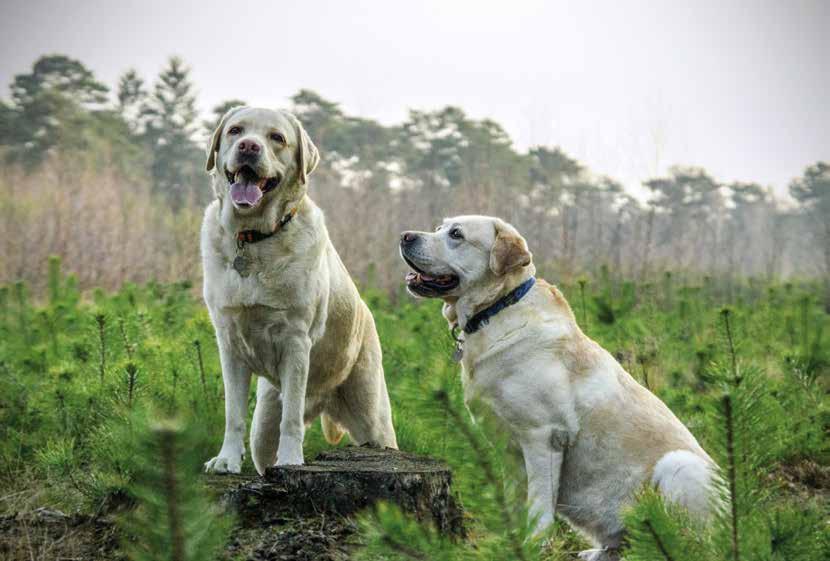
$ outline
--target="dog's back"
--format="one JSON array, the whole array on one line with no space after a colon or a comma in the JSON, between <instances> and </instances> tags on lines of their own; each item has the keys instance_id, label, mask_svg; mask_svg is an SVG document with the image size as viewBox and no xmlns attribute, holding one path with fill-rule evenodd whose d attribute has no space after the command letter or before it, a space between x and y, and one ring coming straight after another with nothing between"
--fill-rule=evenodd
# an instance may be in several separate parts
<instances>
[{"instance_id":1,"label":"dog's back","mask_svg":"<svg viewBox=\"0 0 830 561\"><path fill-rule=\"evenodd\" d=\"M607 538L622 531L619 512L644 485L652 484L668 498L685 505L693 514L705 515L713 498L712 479L715 465L690 432L662 401L631 377L613 357L581 331L565 298L555 287L540 280L540 289L549 292L544 304L563 321L572 324L566 334L551 345L554 360L566 366L579 428L575 438L570 442L564 459L557 510L573 524L593 536Z\"/></svg>"}]
</instances>

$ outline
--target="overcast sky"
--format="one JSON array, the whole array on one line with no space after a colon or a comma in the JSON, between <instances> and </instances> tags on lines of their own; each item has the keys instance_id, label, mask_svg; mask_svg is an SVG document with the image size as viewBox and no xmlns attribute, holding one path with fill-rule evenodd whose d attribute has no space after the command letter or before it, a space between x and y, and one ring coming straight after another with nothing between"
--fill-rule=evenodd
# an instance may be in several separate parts
<instances>
[{"instance_id":1,"label":"overcast sky","mask_svg":"<svg viewBox=\"0 0 830 561\"><path fill-rule=\"evenodd\" d=\"M240 98L257 105L284 106L299 88L312 88L350 112L389 123L402 122L410 108L433 110L452 103L476 118L490 117L505 126L520 150L535 144L558 145L596 172L617 178L632 188L675 163L703 166L721 180L759 181L784 193L787 183L809 164L830 156L830 1L670 1L614 2L508 1L348 1L260 2L203 0L196 2L87 0L81 1L3 0L0 11L0 83L7 84L43 53L62 53L80 59L111 87L124 70L133 67L151 81L173 53L181 56L191 66L203 111L228 98Z\"/></svg>"}]
</instances>

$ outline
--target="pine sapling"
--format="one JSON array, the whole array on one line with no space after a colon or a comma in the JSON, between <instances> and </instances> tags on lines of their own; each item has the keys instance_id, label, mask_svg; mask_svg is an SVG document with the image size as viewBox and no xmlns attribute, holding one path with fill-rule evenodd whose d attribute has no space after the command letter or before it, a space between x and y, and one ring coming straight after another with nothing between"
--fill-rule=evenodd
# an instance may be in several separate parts
<instances>
[{"instance_id":1,"label":"pine sapling","mask_svg":"<svg viewBox=\"0 0 830 561\"><path fill-rule=\"evenodd\" d=\"M133 362L128 362L125 368L126 372L127 392L127 401L129 410L133 408L133 402L135 394L138 377L138 372L137 367Z\"/></svg>"},{"instance_id":2,"label":"pine sapling","mask_svg":"<svg viewBox=\"0 0 830 561\"><path fill-rule=\"evenodd\" d=\"M56 393L56 398L58 402L58 406L60 414L62 430L65 435L68 431L68 421L66 408L65 397L64 393L59 389Z\"/></svg>"},{"instance_id":3,"label":"pine sapling","mask_svg":"<svg viewBox=\"0 0 830 561\"><path fill-rule=\"evenodd\" d=\"M18 317L19 329L24 339L28 338L28 304L26 290L26 284L22 281L17 281L14 285L18 311Z\"/></svg>"},{"instance_id":4,"label":"pine sapling","mask_svg":"<svg viewBox=\"0 0 830 561\"><path fill-rule=\"evenodd\" d=\"M722 468L722 508L717 509L714 543L720 548L719 553L733 561L756 559L761 552L770 550L769 536L764 529L765 497L762 474L768 469L768 459L774 447L774 436L781 419L771 407L777 402L768 397L768 384L762 371L753 366L742 365L739 359L731 309L725 308L720 313L728 363L712 365L711 377L720 390L720 397L712 409L714 426L720 437L720 449L712 449L719 454Z\"/></svg>"},{"instance_id":5,"label":"pine sapling","mask_svg":"<svg viewBox=\"0 0 830 561\"><path fill-rule=\"evenodd\" d=\"M209 399L209 396L206 385L206 377L203 359L201 349L201 342L197 339L193 341L193 345L196 353L198 370L200 375L200 379L204 395L206 399Z\"/></svg>"},{"instance_id":6,"label":"pine sapling","mask_svg":"<svg viewBox=\"0 0 830 561\"><path fill-rule=\"evenodd\" d=\"M647 530L654 541L658 549L661 556L667 561L674 561L673 557L669 554L663 541L657 533L651 521L649 520L644 520L644 525Z\"/></svg>"},{"instance_id":7,"label":"pine sapling","mask_svg":"<svg viewBox=\"0 0 830 561\"><path fill-rule=\"evenodd\" d=\"M734 444L735 437L734 422L731 396L725 395L722 400L724 415L724 421L726 436L727 476L727 481L729 492L729 497L731 541L731 551L733 561L739 561L740 557L739 537L738 522L739 524L737 493L737 480Z\"/></svg>"},{"instance_id":8,"label":"pine sapling","mask_svg":"<svg viewBox=\"0 0 830 561\"><path fill-rule=\"evenodd\" d=\"M176 421L168 419L149 426L143 420L136 426L139 453L135 455L135 480L129 489L137 501L137 506L120 521L125 535L124 548L132 561L146 561L162 559L173 561L198 561L215 558L225 543L232 520L213 505L211 496L201 485L197 476L201 462L199 447L195 445L201 435L183 429Z\"/></svg>"},{"instance_id":9,"label":"pine sapling","mask_svg":"<svg viewBox=\"0 0 830 561\"><path fill-rule=\"evenodd\" d=\"M128 360L133 361L133 346L130 342L127 335L126 331L125 322L123 318L119 318L119 329L122 339L122 340Z\"/></svg>"},{"instance_id":10,"label":"pine sapling","mask_svg":"<svg viewBox=\"0 0 830 561\"><path fill-rule=\"evenodd\" d=\"M60 300L61 268L61 260L59 256L55 255L48 256L48 264L47 281L50 303L52 306L56 306Z\"/></svg>"},{"instance_id":11,"label":"pine sapling","mask_svg":"<svg viewBox=\"0 0 830 561\"><path fill-rule=\"evenodd\" d=\"M172 427L160 427L155 430L157 434L163 475L162 482L166 497L169 537L171 545L171 561L185 561L184 540L181 515L179 511L179 494L176 470L176 449L175 445L176 433Z\"/></svg>"},{"instance_id":12,"label":"pine sapling","mask_svg":"<svg viewBox=\"0 0 830 561\"><path fill-rule=\"evenodd\" d=\"M393 561L400 559L418 561L457 561L476 558L469 549L461 547L436 530L433 526L421 523L395 504L382 502L375 507L371 515L363 515L359 521L364 547L356 553L356 559L363 561L374 561L380 559Z\"/></svg>"},{"instance_id":13,"label":"pine sapling","mask_svg":"<svg viewBox=\"0 0 830 561\"><path fill-rule=\"evenodd\" d=\"M105 379L106 363L106 341L105 337L106 321L106 316L101 313L95 314L95 320L98 328L99 350L99 377L100 385L103 387Z\"/></svg>"},{"instance_id":14,"label":"pine sapling","mask_svg":"<svg viewBox=\"0 0 830 561\"><path fill-rule=\"evenodd\" d=\"M646 488L639 495L635 504L622 512L627 533L628 548L623 557L628 561L704 561L708 557L705 552L705 532L701 524L691 519L687 511L678 505L667 501L656 489Z\"/></svg>"},{"instance_id":15,"label":"pine sapling","mask_svg":"<svg viewBox=\"0 0 830 561\"><path fill-rule=\"evenodd\" d=\"M454 426L458 427L464 437L472 448L475 455L479 460L481 468L486 478L495 491L496 499L502 518L504 528L508 534L514 558L523 561L527 561L527 557L517 530L517 525L511 513L501 480L497 476L494 468L480 442L470 429L468 422L452 405L446 392L442 390L435 393L434 398L446 411L452 418Z\"/></svg>"},{"instance_id":16,"label":"pine sapling","mask_svg":"<svg viewBox=\"0 0 830 561\"><path fill-rule=\"evenodd\" d=\"M669 310L673 309L674 305L673 298L673 292L672 271L664 271L664 309Z\"/></svg>"},{"instance_id":17,"label":"pine sapling","mask_svg":"<svg viewBox=\"0 0 830 561\"><path fill-rule=\"evenodd\" d=\"M171 394L170 409L171 411L175 409L176 397L176 393L179 374L177 367L172 367L171 369L172 389Z\"/></svg>"},{"instance_id":18,"label":"pine sapling","mask_svg":"<svg viewBox=\"0 0 830 561\"><path fill-rule=\"evenodd\" d=\"M799 300L801 323L801 340L802 352L806 357L809 353L810 340L809 331L810 322L809 319L809 313L811 301L809 296L804 296Z\"/></svg>"}]
</instances>

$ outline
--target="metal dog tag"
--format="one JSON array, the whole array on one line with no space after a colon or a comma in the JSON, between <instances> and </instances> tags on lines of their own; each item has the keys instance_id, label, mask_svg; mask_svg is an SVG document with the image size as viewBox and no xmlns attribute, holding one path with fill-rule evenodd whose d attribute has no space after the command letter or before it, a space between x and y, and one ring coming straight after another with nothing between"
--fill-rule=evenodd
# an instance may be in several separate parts
<instances>
[{"instance_id":1,"label":"metal dog tag","mask_svg":"<svg viewBox=\"0 0 830 561\"><path fill-rule=\"evenodd\" d=\"M458 362L462 361L463 355L463 347L459 344L457 344L452 356L453 361Z\"/></svg>"},{"instance_id":2,"label":"metal dog tag","mask_svg":"<svg viewBox=\"0 0 830 561\"><path fill-rule=\"evenodd\" d=\"M239 275L246 278L249 274L249 266L250 264L249 259L240 253L239 252L233 261L232 265Z\"/></svg>"}]
</instances>

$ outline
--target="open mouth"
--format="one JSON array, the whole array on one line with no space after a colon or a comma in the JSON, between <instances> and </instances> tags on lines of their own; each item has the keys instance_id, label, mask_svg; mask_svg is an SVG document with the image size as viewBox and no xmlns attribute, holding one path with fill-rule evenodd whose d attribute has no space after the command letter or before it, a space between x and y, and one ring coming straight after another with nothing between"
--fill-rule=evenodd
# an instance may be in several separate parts
<instances>
[{"instance_id":1,"label":"open mouth","mask_svg":"<svg viewBox=\"0 0 830 561\"><path fill-rule=\"evenodd\" d=\"M225 167L226 178L230 184L230 195L233 202L238 208L252 208L258 205L265 194L279 186L281 179L280 175L272 177L260 177L253 168L247 165L243 165L238 168L236 172L232 173Z\"/></svg>"},{"instance_id":2,"label":"open mouth","mask_svg":"<svg viewBox=\"0 0 830 561\"><path fill-rule=\"evenodd\" d=\"M405 280L407 287L414 292L423 296L437 296L448 292L459 286L459 278L455 275L450 274L446 275L431 275L418 268L410 259L403 255L403 258L413 271L406 274Z\"/></svg>"}]
</instances>

